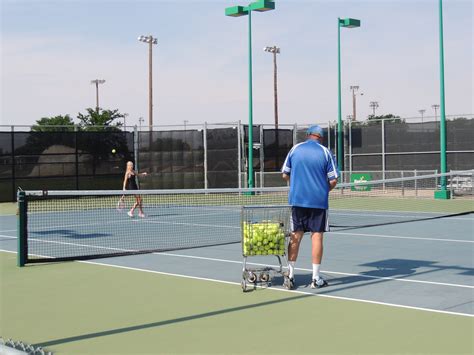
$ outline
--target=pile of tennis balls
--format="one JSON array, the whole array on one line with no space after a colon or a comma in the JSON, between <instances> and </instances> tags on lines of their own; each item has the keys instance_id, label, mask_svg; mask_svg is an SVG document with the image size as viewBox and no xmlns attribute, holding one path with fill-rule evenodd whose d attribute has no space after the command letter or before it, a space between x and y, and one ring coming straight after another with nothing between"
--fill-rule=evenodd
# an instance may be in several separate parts
<instances>
[{"instance_id":1,"label":"pile of tennis balls","mask_svg":"<svg viewBox=\"0 0 474 355\"><path fill-rule=\"evenodd\" d=\"M275 222L267 222L263 221L259 223L253 223L243 222L243 254L248 256L263 255L285 255L285 234L280 224Z\"/></svg>"}]
</instances>

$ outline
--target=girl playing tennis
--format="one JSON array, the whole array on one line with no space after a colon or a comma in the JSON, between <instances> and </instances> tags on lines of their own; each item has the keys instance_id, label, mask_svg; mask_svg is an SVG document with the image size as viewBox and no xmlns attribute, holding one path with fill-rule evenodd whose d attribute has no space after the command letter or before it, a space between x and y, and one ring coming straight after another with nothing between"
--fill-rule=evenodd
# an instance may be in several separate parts
<instances>
[{"instance_id":1,"label":"girl playing tennis","mask_svg":"<svg viewBox=\"0 0 474 355\"><path fill-rule=\"evenodd\" d=\"M137 177L140 176L146 176L147 172L139 173L134 170L134 165L132 161L128 161L126 165L126 169L123 184L123 190L138 190ZM134 211L138 206L139 212L138 217L144 218L145 216L142 206L142 199L140 195L135 195L136 200L130 211L128 212L128 216L133 217L134 215Z\"/></svg>"}]
</instances>

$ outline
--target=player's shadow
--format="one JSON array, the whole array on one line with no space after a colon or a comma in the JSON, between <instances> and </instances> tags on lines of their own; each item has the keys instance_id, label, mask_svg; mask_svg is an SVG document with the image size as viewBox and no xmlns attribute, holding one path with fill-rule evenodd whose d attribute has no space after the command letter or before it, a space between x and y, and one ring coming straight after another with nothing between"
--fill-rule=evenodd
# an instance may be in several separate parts
<instances>
[{"instance_id":1,"label":"player's shadow","mask_svg":"<svg viewBox=\"0 0 474 355\"><path fill-rule=\"evenodd\" d=\"M39 237L41 238L45 236L51 236L68 238L77 239L87 239L100 238L109 237L113 234L105 233L98 233L94 232L90 233L78 233L78 231L66 229L55 229L53 230L48 230L31 232L31 238Z\"/></svg>"},{"instance_id":2,"label":"player's shadow","mask_svg":"<svg viewBox=\"0 0 474 355\"><path fill-rule=\"evenodd\" d=\"M422 275L434 273L443 270L454 270L459 271L461 275L474 275L474 269L453 265L441 265L434 261L403 259L388 259L358 265L369 269L361 272L355 275L338 276L329 272L324 275L329 283L329 287L319 290L318 293L327 294L364 286L388 282L394 279L402 280L413 275ZM302 273L297 270L295 276L296 289L308 288L312 280L312 273ZM278 276L273 279L273 285L279 285L283 284L283 278Z\"/></svg>"}]
</instances>

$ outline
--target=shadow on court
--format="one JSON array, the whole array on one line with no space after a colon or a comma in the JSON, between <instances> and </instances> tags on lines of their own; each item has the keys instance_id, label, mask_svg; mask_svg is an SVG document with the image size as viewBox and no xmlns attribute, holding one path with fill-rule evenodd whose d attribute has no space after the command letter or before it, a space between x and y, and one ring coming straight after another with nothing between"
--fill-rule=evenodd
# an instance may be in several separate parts
<instances>
[{"instance_id":1,"label":"shadow on court","mask_svg":"<svg viewBox=\"0 0 474 355\"><path fill-rule=\"evenodd\" d=\"M126 327L108 330L64 338L47 341L35 344L35 346L44 347L49 347L61 344L95 338L146 329L161 327L173 324L184 322L226 314L236 312L283 303L297 300L305 298L312 297L312 295L299 295L276 300L263 302L249 305L235 307L209 312L173 319L149 323Z\"/></svg>"},{"instance_id":2,"label":"shadow on court","mask_svg":"<svg viewBox=\"0 0 474 355\"><path fill-rule=\"evenodd\" d=\"M424 275L443 270L458 270L461 275L474 275L474 269L451 265L440 265L433 261L414 260L406 259L387 259L374 262L358 265L373 268L373 269L361 272L357 275L344 276L340 277L327 277L329 287L315 291L319 294L327 294L360 287L388 282L393 278L402 279L407 278L413 275ZM309 287L312 280L312 273L295 273L296 290ZM282 285L284 279L280 276L275 276L271 282L275 285ZM423 268L423 272L418 270Z\"/></svg>"},{"instance_id":3,"label":"shadow on court","mask_svg":"<svg viewBox=\"0 0 474 355\"><path fill-rule=\"evenodd\" d=\"M350 223L346 225L342 224L331 224L331 227L334 228L334 231L344 231L364 228L385 226L390 225L394 225L408 223L418 222L429 221L448 218L455 217L465 216L469 215L474 214L474 211L468 211L464 212L452 214L448 214L429 217L418 217L414 218L409 216L405 217L400 217L400 220L394 221L391 217L392 222L388 221L383 221L375 223L362 223L358 224ZM383 217L377 217L377 219L383 219ZM364 217L364 222L366 219Z\"/></svg>"}]
</instances>

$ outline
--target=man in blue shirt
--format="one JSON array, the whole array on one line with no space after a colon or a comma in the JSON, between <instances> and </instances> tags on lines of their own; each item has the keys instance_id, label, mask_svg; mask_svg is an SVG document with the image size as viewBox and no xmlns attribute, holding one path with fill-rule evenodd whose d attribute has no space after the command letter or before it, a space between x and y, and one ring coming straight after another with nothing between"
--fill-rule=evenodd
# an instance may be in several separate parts
<instances>
[{"instance_id":1,"label":"man in blue shirt","mask_svg":"<svg viewBox=\"0 0 474 355\"><path fill-rule=\"evenodd\" d=\"M324 133L320 126L315 125L308 128L307 133L307 140L294 146L288 154L282 167L283 179L290 182L289 203L292 207L292 214L291 223L292 233L288 249L290 289L294 288L294 269L299 249L300 243L305 232L311 232L312 244L312 254L313 274L311 288L319 288L327 286L327 282L320 276L320 267L323 251L323 233L329 231L328 212L328 204L329 192L337 185L338 172L336 163L330 151L320 143Z\"/></svg>"}]
</instances>

